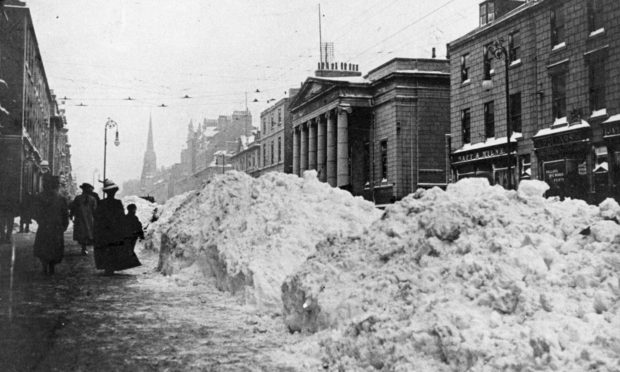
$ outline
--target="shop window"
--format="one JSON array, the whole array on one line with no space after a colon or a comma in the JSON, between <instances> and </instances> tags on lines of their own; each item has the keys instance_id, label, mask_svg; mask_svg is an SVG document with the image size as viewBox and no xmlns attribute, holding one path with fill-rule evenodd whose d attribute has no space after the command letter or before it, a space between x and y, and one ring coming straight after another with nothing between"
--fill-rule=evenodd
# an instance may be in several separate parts
<instances>
[{"instance_id":1,"label":"shop window","mask_svg":"<svg viewBox=\"0 0 620 372\"><path fill-rule=\"evenodd\" d=\"M277 146L278 152L278 162L281 162L282 160L282 142L281 137L278 137L278 148Z\"/></svg>"},{"instance_id":2,"label":"shop window","mask_svg":"<svg viewBox=\"0 0 620 372\"><path fill-rule=\"evenodd\" d=\"M552 107L553 113L554 118L559 118L566 117L566 72L560 72L551 76L552 84L552 97L553 103Z\"/></svg>"},{"instance_id":3,"label":"shop window","mask_svg":"<svg viewBox=\"0 0 620 372\"><path fill-rule=\"evenodd\" d=\"M491 138L495 137L494 104L493 100L484 104L484 114L485 134L486 138Z\"/></svg>"},{"instance_id":4,"label":"shop window","mask_svg":"<svg viewBox=\"0 0 620 372\"><path fill-rule=\"evenodd\" d=\"M520 57L521 41L520 32L518 31L513 31L509 36L509 59L512 63L513 62L517 61Z\"/></svg>"},{"instance_id":5,"label":"shop window","mask_svg":"<svg viewBox=\"0 0 620 372\"><path fill-rule=\"evenodd\" d=\"M471 141L471 123L470 110L469 108L461 111L461 118L462 136L463 142L464 144L472 142Z\"/></svg>"},{"instance_id":6,"label":"shop window","mask_svg":"<svg viewBox=\"0 0 620 372\"><path fill-rule=\"evenodd\" d=\"M388 179L388 144L387 140L382 140L380 143L381 168L381 175L382 181Z\"/></svg>"},{"instance_id":7,"label":"shop window","mask_svg":"<svg viewBox=\"0 0 620 372\"><path fill-rule=\"evenodd\" d=\"M519 156L519 179L521 180L526 179L530 179L532 178L531 171L531 158L530 154L526 154L526 155Z\"/></svg>"},{"instance_id":8,"label":"shop window","mask_svg":"<svg viewBox=\"0 0 620 372\"><path fill-rule=\"evenodd\" d=\"M606 107L605 86L605 59L593 59L589 64L589 93L590 107L591 111L599 110Z\"/></svg>"},{"instance_id":9,"label":"shop window","mask_svg":"<svg viewBox=\"0 0 620 372\"><path fill-rule=\"evenodd\" d=\"M510 120L512 131L520 133L522 132L522 111L521 92L512 94L509 98L510 100Z\"/></svg>"},{"instance_id":10,"label":"shop window","mask_svg":"<svg viewBox=\"0 0 620 372\"><path fill-rule=\"evenodd\" d=\"M491 80L491 76L493 72L492 65L492 61L493 57L490 55L489 50L489 45L491 44L488 44L483 47L483 80Z\"/></svg>"},{"instance_id":11,"label":"shop window","mask_svg":"<svg viewBox=\"0 0 620 372\"><path fill-rule=\"evenodd\" d=\"M469 80L469 67L468 63L469 58L469 54L465 54L461 56L461 79L462 83L464 83Z\"/></svg>"},{"instance_id":12,"label":"shop window","mask_svg":"<svg viewBox=\"0 0 620 372\"><path fill-rule=\"evenodd\" d=\"M565 21L563 9L559 6L551 10L551 41L553 47L565 41Z\"/></svg>"},{"instance_id":13,"label":"shop window","mask_svg":"<svg viewBox=\"0 0 620 372\"><path fill-rule=\"evenodd\" d=\"M491 22L495 19L495 5L494 1L487 1L481 4L480 5L480 26L483 26Z\"/></svg>"},{"instance_id":14,"label":"shop window","mask_svg":"<svg viewBox=\"0 0 620 372\"><path fill-rule=\"evenodd\" d=\"M588 6L587 12L588 14L588 24L589 32L591 33L604 28L603 19L604 12L602 2L602 0L588 0L587 6Z\"/></svg>"}]
</instances>

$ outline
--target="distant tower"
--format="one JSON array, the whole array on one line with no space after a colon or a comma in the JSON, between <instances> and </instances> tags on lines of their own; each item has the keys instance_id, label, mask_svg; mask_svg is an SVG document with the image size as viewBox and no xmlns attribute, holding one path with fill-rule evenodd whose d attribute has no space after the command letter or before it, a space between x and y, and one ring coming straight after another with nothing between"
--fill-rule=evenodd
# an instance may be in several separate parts
<instances>
[{"instance_id":1,"label":"distant tower","mask_svg":"<svg viewBox=\"0 0 620 372\"><path fill-rule=\"evenodd\" d=\"M149 120L149 127L147 143L147 148L145 154L144 153L143 167L141 179L141 187L145 189L151 186L157 171L156 155L154 150L153 139L152 121L152 117L150 115Z\"/></svg>"}]
</instances>

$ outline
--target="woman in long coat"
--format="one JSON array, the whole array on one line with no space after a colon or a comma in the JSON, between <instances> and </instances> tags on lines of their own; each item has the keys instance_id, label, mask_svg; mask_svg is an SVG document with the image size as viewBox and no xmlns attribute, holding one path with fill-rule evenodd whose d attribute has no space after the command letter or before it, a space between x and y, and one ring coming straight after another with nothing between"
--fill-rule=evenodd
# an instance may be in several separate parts
<instances>
[{"instance_id":1,"label":"woman in long coat","mask_svg":"<svg viewBox=\"0 0 620 372\"><path fill-rule=\"evenodd\" d=\"M119 189L117 185L110 180L106 179L103 187L106 197L98 203L95 213L95 257L96 269L105 270L105 275L112 275L114 271L119 269L118 262L120 253L124 244L125 231L123 223L125 217L124 208L121 201L115 198L115 194Z\"/></svg>"},{"instance_id":2,"label":"woman in long coat","mask_svg":"<svg viewBox=\"0 0 620 372\"><path fill-rule=\"evenodd\" d=\"M44 190L37 198L35 202L34 218L38 224L34 245L34 255L41 260L43 268L43 273L46 275L54 274L55 269L55 265L61 262L64 255L64 233L68 226L69 221L68 214L68 206L65 198L61 197L58 193L59 181L57 176L45 177L43 185Z\"/></svg>"},{"instance_id":3,"label":"woman in long coat","mask_svg":"<svg viewBox=\"0 0 620 372\"><path fill-rule=\"evenodd\" d=\"M87 255L87 246L94 244L94 213L97 205L97 201L92 195L93 186L87 183L84 183L79 187L83 190L81 195L76 196L71 205L70 214L74 221L73 238L76 241L81 245L82 251L82 255Z\"/></svg>"}]
</instances>

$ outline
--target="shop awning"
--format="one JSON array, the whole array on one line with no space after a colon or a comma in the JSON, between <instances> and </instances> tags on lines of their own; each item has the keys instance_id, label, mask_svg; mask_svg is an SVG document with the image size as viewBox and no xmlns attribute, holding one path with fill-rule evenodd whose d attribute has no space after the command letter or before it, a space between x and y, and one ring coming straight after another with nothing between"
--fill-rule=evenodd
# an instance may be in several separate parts
<instances>
[{"instance_id":1,"label":"shop awning","mask_svg":"<svg viewBox=\"0 0 620 372\"><path fill-rule=\"evenodd\" d=\"M580 120L582 121L578 124L568 125L568 124L561 126L546 128L539 130L534 136L534 138L548 136L576 130L583 128L590 128L590 124L584 120Z\"/></svg>"},{"instance_id":2,"label":"shop awning","mask_svg":"<svg viewBox=\"0 0 620 372\"><path fill-rule=\"evenodd\" d=\"M452 152L455 154L471 151L484 149L504 145L507 143L506 137L501 137L497 138L490 138L483 142L472 144L465 144L462 147ZM516 132L511 135L511 143L516 143L518 139L522 137L522 133Z\"/></svg>"}]
</instances>

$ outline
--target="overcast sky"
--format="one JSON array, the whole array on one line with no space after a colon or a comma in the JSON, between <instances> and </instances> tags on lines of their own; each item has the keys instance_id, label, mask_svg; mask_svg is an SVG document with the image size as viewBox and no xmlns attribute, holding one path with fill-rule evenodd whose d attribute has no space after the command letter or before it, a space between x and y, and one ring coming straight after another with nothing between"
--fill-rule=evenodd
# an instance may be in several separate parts
<instances>
[{"instance_id":1,"label":"overcast sky","mask_svg":"<svg viewBox=\"0 0 620 372\"><path fill-rule=\"evenodd\" d=\"M108 176L118 183L140 176L150 114L153 119L155 149L159 166L179 162L190 118L195 122L244 109L246 91L255 126L269 98L281 99L288 88L296 87L314 72L319 57L318 2L305 0L176 0L28 0L50 86L60 98L67 97L65 105L75 173L79 182L91 182L94 174L102 172L104 124L109 116L119 124L121 146L108 145ZM446 43L477 27L477 0L325 0L321 2L323 41L334 41L336 60L359 64L363 73L394 57L431 57L431 47L437 47L439 57L446 57Z\"/></svg>"}]
</instances>

